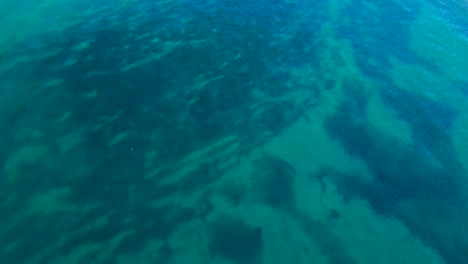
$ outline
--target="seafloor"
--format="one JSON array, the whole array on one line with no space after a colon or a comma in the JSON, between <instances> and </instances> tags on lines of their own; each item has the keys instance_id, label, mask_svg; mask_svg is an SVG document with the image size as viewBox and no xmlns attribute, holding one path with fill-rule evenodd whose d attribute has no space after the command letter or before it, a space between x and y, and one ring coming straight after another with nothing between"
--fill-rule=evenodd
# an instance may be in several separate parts
<instances>
[{"instance_id":1,"label":"seafloor","mask_svg":"<svg viewBox=\"0 0 468 264\"><path fill-rule=\"evenodd\" d=\"M460 1L366 1L258 0L68 1L58 0L24 1L2 0L0 9L0 264L134 263L203 264L227 263L270 264L328 263L333 264L468 263L468 4Z\"/></svg>"}]
</instances>

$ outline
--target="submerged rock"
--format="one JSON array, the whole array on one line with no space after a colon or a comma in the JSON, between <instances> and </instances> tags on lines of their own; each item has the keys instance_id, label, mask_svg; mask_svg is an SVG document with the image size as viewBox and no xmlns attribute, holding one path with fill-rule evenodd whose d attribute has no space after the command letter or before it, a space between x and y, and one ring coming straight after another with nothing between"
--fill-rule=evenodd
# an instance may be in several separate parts
<instances>
[{"instance_id":1,"label":"submerged rock","mask_svg":"<svg viewBox=\"0 0 468 264\"><path fill-rule=\"evenodd\" d=\"M241 220L230 216L224 216L217 219L211 226L211 230L210 250L213 255L232 260L236 263L256 263L260 257L263 245L262 238L262 229L259 227L253 227L248 225Z\"/></svg>"}]
</instances>

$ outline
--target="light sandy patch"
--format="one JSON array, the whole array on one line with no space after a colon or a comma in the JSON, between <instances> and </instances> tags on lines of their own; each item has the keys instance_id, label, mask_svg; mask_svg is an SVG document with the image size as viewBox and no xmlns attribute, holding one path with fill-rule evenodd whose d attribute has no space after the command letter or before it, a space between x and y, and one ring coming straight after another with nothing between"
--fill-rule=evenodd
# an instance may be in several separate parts
<instances>
[{"instance_id":1,"label":"light sandy patch","mask_svg":"<svg viewBox=\"0 0 468 264\"><path fill-rule=\"evenodd\" d=\"M16 179L19 177L21 167L25 165L35 165L43 161L49 151L47 146L43 145L28 145L20 148L11 154L9 156L4 166L4 170L6 174L7 181L10 181Z\"/></svg>"},{"instance_id":2,"label":"light sandy patch","mask_svg":"<svg viewBox=\"0 0 468 264\"><path fill-rule=\"evenodd\" d=\"M453 80L463 80L468 81L467 77L468 69L468 41L467 37L457 31L448 21L443 19L438 10L427 5L423 5L416 21L412 24L411 31L412 40L411 45L412 49L418 54L436 63L445 76L449 76Z\"/></svg>"},{"instance_id":3,"label":"light sandy patch","mask_svg":"<svg viewBox=\"0 0 468 264\"><path fill-rule=\"evenodd\" d=\"M38 214L50 214L58 212L62 212L74 210L76 209L69 204L65 203L66 199L70 192L69 188L65 187L64 188L60 188L36 194L29 199L29 204L27 208L27 213Z\"/></svg>"}]
</instances>

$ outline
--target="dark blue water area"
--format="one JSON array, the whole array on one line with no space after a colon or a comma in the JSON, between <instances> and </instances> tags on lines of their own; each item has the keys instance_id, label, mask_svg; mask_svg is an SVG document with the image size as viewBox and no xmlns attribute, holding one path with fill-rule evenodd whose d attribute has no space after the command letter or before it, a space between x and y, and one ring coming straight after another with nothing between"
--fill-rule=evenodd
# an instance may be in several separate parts
<instances>
[{"instance_id":1,"label":"dark blue water area","mask_svg":"<svg viewBox=\"0 0 468 264\"><path fill-rule=\"evenodd\" d=\"M391 58L396 58L410 64L417 64L433 71L438 71L438 67L434 62L421 58L412 51L410 47L411 34L410 29L411 23L418 17L420 10L420 4L416 1L407 1L403 2L391 1L373 1L369 4L364 1L352 1L347 7L343 9L342 16L351 18L349 24L343 25L338 31L338 37L351 40L355 53L358 64L365 74L372 77L379 78L384 77L391 66L390 61Z\"/></svg>"},{"instance_id":2,"label":"dark blue water area","mask_svg":"<svg viewBox=\"0 0 468 264\"><path fill-rule=\"evenodd\" d=\"M283 27L290 23L294 13L296 13L298 7L297 4L291 4L281 0L268 1L264 0L256 1L251 0L243 1L228 0L215 2L203 0L191 0L186 3L201 13L211 16L216 17L218 21L231 24L232 23L243 25L257 26L270 31L275 32L279 27Z\"/></svg>"},{"instance_id":3,"label":"dark blue water area","mask_svg":"<svg viewBox=\"0 0 468 264\"><path fill-rule=\"evenodd\" d=\"M296 67L301 64L308 63L318 63L316 46L316 35L322 22L327 20L325 2L309 2L305 3L301 1L289 2L283 0L267 1L263 0L257 1L236 1L232 0L215 2L202 0L191 0L185 2L192 12L196 14L200 24L199 28L206 28L210 26L212 30L211 34L215 35L220 42L229 45L229 49L250 50L249 56L256 60L266 59L269 63L280 64L287 67ZM297 14L304 15L299 18ZM195 33L198 29L194 27Z\"/></svg>"},{"instance_id":4,"label":"dark blue water area","mask_svg":"<svg viewBox=\"0 0 468 264\"><path fill-rule=\"evenodd\" d=\"M325 126L330 135L338 140L350 155L360 158L365 162L372 173L373 178L370 183L362 181L357 178L353 180L340 179L338 185L342 185L340 189L344 197L357 196L368 200L376 212L385 215L395 214L395 209L401 201L418 197L428 201L443 202L458 208L464 203L462 181L465 175L451 144L451 131L456 114L449 106L397 89L382 91L382 95L387 105L396 111L401 119L409 123L416 143L408 144L400 141L375 129L366 118L368 99L356 83L355 88L345 89L346 99L337 107L337 111L325 121ZM354 87L350 84L346 87Z\"/></svg>"},{"instance_id":5,"label":"dark blue water area","mask_svg":"<svg viewBox=\"0 0 468 264\"><path fill-rule=\"evenodd\" d=\"M380 93L384 101L385 105L393 109L397 114L400 119L405 121L410 125L414 142L414 147L424 152L429 153L446 166L458 171L460 166L454 148L452 139L454 122L458 114L453 108L444 103L394 87L390 86L381 87Z\"/></svg>"},{"instance_id":6,"label":"dark blue water area","mask_svg":"<svg viewBox=\"0 0 468 264\"><path fill-rule=\"evenodd\" d=\"M386 104L395 110L398 114L399 118L409 123L412 128L416 140L420 141L423 145L430 146L439 143L450 143L453 127L453 123L457 116L457 112L452 108L442 102L440 102L411 93L411 92L393 87L386 87L381 89L381 94Z\"/></svg>"},{"instance_id":7,"label":"dark blue water area","mask_svg":"<svg viewBox=\"0 0 468 264\"><path fill-rule=\"evenodd\" d=\"M455 89L461 92L466 97L468 97L468 82L466 81L458 81L453 83Z\"/></svg>"}]
</instances>

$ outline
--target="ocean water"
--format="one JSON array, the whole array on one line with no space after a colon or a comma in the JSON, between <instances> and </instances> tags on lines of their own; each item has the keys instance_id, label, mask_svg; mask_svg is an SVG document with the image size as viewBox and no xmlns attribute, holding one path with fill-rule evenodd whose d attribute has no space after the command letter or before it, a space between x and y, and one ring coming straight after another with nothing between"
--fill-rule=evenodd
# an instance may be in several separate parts
<instances>
[{"instance_id":1,"label":"ocean water","mask_svg":"<svg viewBox=\"0 0 468 264\"><path fill-rule=\"evenodd\" d=\"M285 264L316 263L331 264L468 263L468 1L412 0L408 1L262 0L110 0L106 1L72 0L0 0L0 264L50 263L185 264Z\"/></svg>"}]
</instances>

